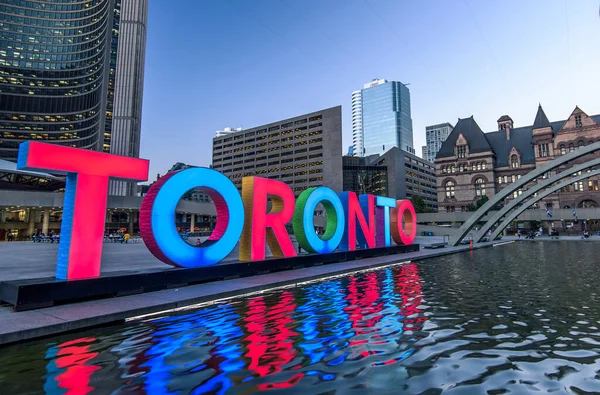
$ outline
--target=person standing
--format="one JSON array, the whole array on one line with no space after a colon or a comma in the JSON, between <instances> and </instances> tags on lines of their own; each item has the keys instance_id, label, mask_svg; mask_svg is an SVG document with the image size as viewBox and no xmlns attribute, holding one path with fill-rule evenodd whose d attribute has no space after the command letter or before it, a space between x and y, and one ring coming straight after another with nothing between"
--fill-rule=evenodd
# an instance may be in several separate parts
<instances>
[{"instance_id":1,"label":"person standing","mask_svg":"<svg viewBox=\"0 0 600 395\"><path fill-rule=\"evenodd\" d=\"M9 242L13 241L13 237L12 230L10 229L8 229L7 234L7 239Z\"/></svg>"}]
</instances>

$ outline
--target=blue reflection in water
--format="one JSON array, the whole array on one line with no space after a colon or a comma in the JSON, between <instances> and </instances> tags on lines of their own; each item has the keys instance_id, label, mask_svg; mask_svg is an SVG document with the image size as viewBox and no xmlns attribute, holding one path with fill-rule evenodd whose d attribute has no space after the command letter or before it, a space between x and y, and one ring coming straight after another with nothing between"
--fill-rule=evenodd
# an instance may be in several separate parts
<instances>
[{"instance_id":1,"label":"blue reflection in water","mask_svg":"<svg viewBox=\"0 0 600 395\"><path fill-rule=\"evenodd\" d=\"M342 350L349 344L347 340L353 335L349 331L351 325L344 311L346 305L344 288L340 280L313 284L304 289L303 304L297 308L297 320L300 324L298 330L303 336L299 346L311 366L326 359L331 360L344 359L349 353ZM307 376L317 376L324 380L333 380L336 376L315 370L311 370L306 373Z\"/></svg>"},{"instance_id":2,"label":"blue reflection in water","mask_svg":"<svg viewBox=\"0 0 600 395\"><path fill-rule=\"evenodd\" d=\"M135 336L128 348L137 342L135 338L146 339L147 345L142 340L140 353L134 358L128 356L124 362L130 375L139 375L143 383L132 383L131 389L142 388L147 394L163 394L175 392L172 383L175 376L189 374L210 368L215 373L209 378L193 389L193 393L212 393L223 394L233 385L227 374L243 368L244 363L241 359L243 348L239 341L243 337L243 333L236 323L239 317L233 305L225 304L186 315L161 318L148 323L152 329L152 333L144 333ZM199 359L195 360L196 352L191 355L182 355L191 347L198 348ZM191 358L191 363L181 364L182 361Z\"/></svg>"}]
</instances>

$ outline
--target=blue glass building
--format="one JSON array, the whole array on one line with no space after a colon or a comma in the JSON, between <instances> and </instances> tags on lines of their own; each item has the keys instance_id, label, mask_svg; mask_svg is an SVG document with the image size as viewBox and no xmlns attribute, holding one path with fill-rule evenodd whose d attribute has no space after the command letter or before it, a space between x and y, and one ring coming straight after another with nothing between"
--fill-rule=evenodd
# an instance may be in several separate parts
<instances>
[{"instance_id":1,"label":"blue glass building","mask_svg":"<svg viewBox=\"0 0 600 395\"><path fill-rule=\"evenodd\" d=\"M362 126L364 146L364 156L376 154L383 154L394 146L404 151L414 154L412 124L409 88L400 82L379 79L365 85L362 91Z\"/></svg>"}]
</instances>

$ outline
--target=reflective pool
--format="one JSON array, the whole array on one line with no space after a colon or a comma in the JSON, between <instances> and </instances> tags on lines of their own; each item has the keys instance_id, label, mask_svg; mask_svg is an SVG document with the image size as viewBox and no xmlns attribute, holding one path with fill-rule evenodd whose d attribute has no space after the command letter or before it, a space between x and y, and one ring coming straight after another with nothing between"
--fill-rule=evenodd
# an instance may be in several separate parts
<instances>
[{"instance_id":1,"label":"reflective pool","mask_svg":"<svg viewBox=\"0 0 600 395\"><path fill-rule=\"evenodd\" d=\"M600 393L600 306L598 292L600 272L596 255L600 244L577 242L524 242L468 252L304 285L157 318L79 332L48 339L0 348L0 394L34 394L137 393L159 394L250 393L266 390L275 393L331 394L335 393L486 394L545 392L566 393Z\"/></svg>"}]
</instances>

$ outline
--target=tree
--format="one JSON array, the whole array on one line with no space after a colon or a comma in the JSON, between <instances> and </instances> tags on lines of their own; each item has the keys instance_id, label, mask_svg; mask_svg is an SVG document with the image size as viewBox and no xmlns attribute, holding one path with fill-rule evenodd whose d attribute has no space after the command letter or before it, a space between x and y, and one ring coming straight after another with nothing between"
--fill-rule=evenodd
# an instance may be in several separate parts
<instances>
[{"instance_id":1,"label":"tree","mask_svg":"<svg viewBox=\"0 0 600 395\"><path fill-rule=\"evenodd\" d=\"M484 196L480 196L482 197L476 201L476 209L478 209L484 205L489 199L485 194Z\"/></svg>"},{"instance_id":2,"label":"tree","mask_svg":"<svg viewBox=\"0 0 600 395\"><path fill-rule=\"evenodd\" d=\"M479 198L475 203L470 203L466 206L466 210L470 212L474 212L476 211L484 205L489 199L488 197L484 195Z\"/></svg>"},{"instance_id":3,"label":"tree","mask_svg":"<svg viewBox=\"0 0 600 395\"><path fill-rule=\"evenodd\" d=\"M422 197L418 196L412 196L410 200L414 207L416 213L424 213L431 212L431 210L430 209L426 207L425 203Z\"/></svg>"}]
</instances>

